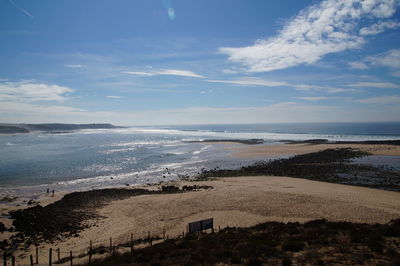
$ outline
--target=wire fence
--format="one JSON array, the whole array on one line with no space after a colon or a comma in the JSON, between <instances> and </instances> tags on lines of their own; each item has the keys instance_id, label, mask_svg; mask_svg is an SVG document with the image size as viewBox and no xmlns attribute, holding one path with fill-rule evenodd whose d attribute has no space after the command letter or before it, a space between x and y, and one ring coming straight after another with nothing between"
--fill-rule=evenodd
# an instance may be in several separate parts
<instances>
[{"instance_id":1,"label":"wire fence","mask_svg":"<svg viewBox=\"0 0 400 266\"><path fill-rule=\"evenodd\" d=\"M114 255L118 249L126 249L123 251L130 251L133 255L135 248L142 248L147 246L151 246L155 243L159 243L168 239L165 229L164 229L157 234L148 232L141 237L137 237L133 234L129 234L116 238L103 239L91 241L91 240L86 243L82 243L74 246L73 250L63 250L58 247L44 248L36 247L26 260L25 264L20 263L17 265L43 265L64 264L73 266L79 259L81 264L83 258L87 257L86 263L90 264L92 262L95 255ZM3 257L3 266L16 266L16 260L15 256L4 256ZM178 238L184 237L188 232L187 230L179 234Z\"/></svg>"},{"instance_id":2,"label":"wire fence","mask_svg":"<svg viewBox=\"0 0 400 266\"><path fill-rule=\"evenodd\" d=\"M32 254L29 255L29 261L24 264L19 263L19 265L44 265L63 264L73 266L76 261L90 264L93 260L93 256L110 256L115 254L118 249L125 252L130 251L133 256L135 248L142 248L147 246L151 246L155 243L159 243L168 239L169 237L164 228L158 232L143 231L140 237L136 234L124 234L116 238L111 237L102 239L90 240L86 243L74 244L73 249L62 250L60 247L40 248L36 246ZM187 233L194 232L206 232L209 228L213 234L215 230L214 227L213 218L203 220L187 224L185 229L177 237L174 233L174 238L184 238ZM15 256L9 256L3 255L3 266L16 266L16 260ZM190 227L191 224L197 224L197 227ZM222 227L218 226L218 231L220 231Z\"/></svg>"}]
</instances>

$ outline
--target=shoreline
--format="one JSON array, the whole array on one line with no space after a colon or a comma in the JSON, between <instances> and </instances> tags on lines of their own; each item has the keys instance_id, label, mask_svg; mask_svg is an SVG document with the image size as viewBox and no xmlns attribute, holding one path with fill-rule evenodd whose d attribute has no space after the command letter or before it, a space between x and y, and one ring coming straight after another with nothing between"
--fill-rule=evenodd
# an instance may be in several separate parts
<instances>
[{"instance_id":1,"label":"shoreline","mask_svg":"<svg viewBox=\"0 0 400 266\"><path fill-rule=\"evenodd\" d=\"M284 143L286 144L268 145L246 146L245 145L230 147L224 147L232 151L232 156L240 158L255 158L265 156L295 155L299 155L312 152L316 152L327 149L339 148L343 148L347 147L370 153L371 155L394 156L400 156L400 145L379 144L375 144L353 143L349 144L345 143L332 143L322 144L302 143L288 144Z\"/></svg>"},{"instance_id":2,"label":"shoreline","mask_svg":"<svg viewBox=\"0 0 400 266\"><path fill-rule=\"evenodd\" d=\"M383 156L382 165L385 165L385 156L400 157L400 145L380 144L373 144L361 142L339 143L327 143L319 144L320 140L310 140L298 142L275 144L270 144L266 143L262 144L250 144L246 142L239 142L228 140L195 141L197 143L210 144L227 151L231 157L239 159L247 159L254 160L254 163L267 159L272 159L287 158L291 156L307 154L308 153L317 152L328 149L345 148L350 148L371 154L377 156ZM1 198L7 199L0 202L0 205L14 204L25 205L22 201L37 200L46 195L44 191L47 187L58 186L59 181L48 184L40 184L29 186L21 186L15 185L3 187ZM127 186L129 184L130 187L145 187L148 185L156 185L180 179L165 180L167 181L159 180L156 182L142 181L138 183L131 183L127 182L122 184L113 185L108 183L103 186L95 185L94 183L82 190L75 188L69 188L63 184L56 192L60 192L65 194L77 191L84 191L93 189L116 188ZM21 190L29 190L30 187L34 188L33 192L28 195L12 193ZM108 177L104 176L100 176L104 181L106 177L113 180L113 174ZM17 200L8 201L7 198L11 199L17 196ZM75 179L73 183L82 179ZM126 174L120 174L123 176L129 176ZM81 180L91 179L85 178Z\"/></svg>"}]
</instances>

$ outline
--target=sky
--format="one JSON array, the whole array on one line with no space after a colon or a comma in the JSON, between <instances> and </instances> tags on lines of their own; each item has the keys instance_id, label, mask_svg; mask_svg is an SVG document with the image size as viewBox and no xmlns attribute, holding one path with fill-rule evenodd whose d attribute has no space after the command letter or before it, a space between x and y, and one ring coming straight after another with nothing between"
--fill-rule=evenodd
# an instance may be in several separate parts
<instances>
[{"instance_id":1,"label":"sky","mask_svg":"<svg viewBox=\"0 0 400 266\"><path fill-rule=\"evenodd\" d=\"M276 1L254 0L69 0L0 0L0 123L110 123L121 125L227 124L248 123L328 122L377 122L400 121L400 0L284 0Z\"/></svg>"}]
</instances>

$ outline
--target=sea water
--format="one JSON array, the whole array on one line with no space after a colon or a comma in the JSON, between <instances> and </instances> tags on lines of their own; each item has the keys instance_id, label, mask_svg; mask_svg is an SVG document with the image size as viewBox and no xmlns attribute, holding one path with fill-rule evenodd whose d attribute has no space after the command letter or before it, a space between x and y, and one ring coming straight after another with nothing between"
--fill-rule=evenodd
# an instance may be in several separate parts
<instances>
[{"instance_id":1,"label":"sea water","mask_svg":"<svg viewBox=\"0 0 400 266\"><path fill-rule=\"evenodd\" d=\"M66 191L84 190L96 188L153 183L178 179L187 175L194 175L203 169L219 168L236 168L265 158L242 159L231 156L225 145L187 142L211 139L264 139L267 146L283 140L296 140L319 139L355 141L374 140L400 140L400 123L314 123L312 124L267 124L245 125L208 125L186 126L134 127L111 129L84 130L55 134L40 132L28 134L0 135L0 197L15 195L37 195L47 190Z\"/></svg>"}]
</instances>

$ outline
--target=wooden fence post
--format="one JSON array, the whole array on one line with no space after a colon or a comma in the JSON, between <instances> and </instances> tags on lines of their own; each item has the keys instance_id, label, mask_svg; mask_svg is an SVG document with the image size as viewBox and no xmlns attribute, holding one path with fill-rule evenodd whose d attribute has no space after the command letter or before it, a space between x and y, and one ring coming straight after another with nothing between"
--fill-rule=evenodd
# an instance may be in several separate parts
<instances>
[{"instance_id":1,"label":"wooden fence post","mask_svg":"<svg viewBox=\"0 0 400 266\"><path fill-rule=\"evenodd\" d=\"M149 245L150 246L151 246L150 241L150 231L148 231L148 235L147 238Z\"/></svg>"},{"instance_id":2,"label":"wooden fence post","mask_svg":"<svg viewBox=\"0 0 400 266\"><path fill-rule=\"evenodd\" d=\"M34 265L33 262L33 256L34 255L30 254L30 265L33 266Z\"/></svg>"},{"instance_id":3,"label":"wooden fence post","mask_svg":"<svg viewBox=\"0 0 400 266\"><path fill-rule=\"evenodd\" d=\"M112 237L110 237L110 254L112 254Z\"/></svg>"},{"instance_id":4,"label":"wooden fence post","mask_svg":"<svg viewBox=\"0 0 400 266\"><path fill-rule=\"evenodd\" d=\"M90 240L89 255L89 265L91 263L92 253L92 240Z\"/></svg>"},{"instance_id":5,"label":"wooden fence post","mask_svg":"<svg viewBox=\"0 0 400 266\"><path fill-rule=\"evenodd\" d=\"M70 251L70 266L73 266L73 260L72 251Z\"/></svg>"},{"instance_id":6,"label":"wooden fence post","mask_svg":"<svg viewBox=\"0 0 400 266\"><path fill-rule=\"evenodd\" d=\"M57 249L57 255L58 261L59 263L61 259L60 258L60 248Z\"/></svg>"},{"instance_id":7,"label":"wooden fence post","mask_svg":"<svg viewBox=\"0 0 400 266\"><path fill-rule=\"evenodd\" d=\"M133 254L133 235L131 232L131 243L130 241L131 254Z\"/></svg>"},{"instance_id":8,"label":"wooden fence post","mask_svg":"<svg viewBox=\"0 0 400 266\"><path fill-rule=\"evenodd\" d=\"M49 266L52 266L52 248L50 248L49 251Z\"/></svg>"},{"instance_id":9,"label":"wooden fence post","mask_svg":"<svg viewBox=\"0 0 400 266\"><path fill-rule=\"evenodd\" d=\"M39 264L39 257L38 259L39 255L39 247L36 247L36 264Z\"/></svg>"}]
</instances>

